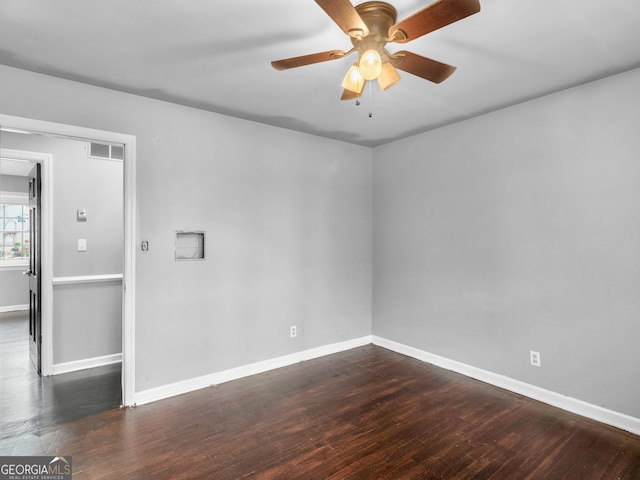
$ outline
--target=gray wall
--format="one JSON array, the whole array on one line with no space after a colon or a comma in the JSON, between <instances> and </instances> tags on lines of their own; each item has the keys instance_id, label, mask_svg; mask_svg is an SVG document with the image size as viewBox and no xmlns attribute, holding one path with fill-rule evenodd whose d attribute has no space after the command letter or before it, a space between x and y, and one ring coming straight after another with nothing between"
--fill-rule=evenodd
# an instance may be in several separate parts
<instances>
[{"instance_id":1,"label":"gray wall","mask_svg":"<svg viewBox=\"0 0 640 480\"><path fill-rule=\"evenodd\" d=\"M1 147L53 154L53 277L76 277L123 273L123 162L88 158L86 142L57 138L41 135L26 135L3 132ZM53 291L53 361L57 364L116 354L122 352L122 305L121 282L113 283L55 285ZM80 207L87 210L88 221L77 222L77 211ZM77 242L79 238L87 239L87 252L77 252Z\"/></svg>"},{"instance_id":2,"label":"gray wall","mask_svg":"<svg viewBox=\"0 0 640 480\"><path fill-rule=\"evenodd\" d=\"M28 269L28 266L18 267L4 268L0 270L0 311L4 310L9 311L15 309L11 307L23 307L29 304L29 287L28 278L22 272Z\"/></svg>"},{"instance_id":3,"label":"gray wall","mask_svg":"<svg viewBox=\"0 0 640 480\"><path fill-rule=\"evenodd\" d=\"M54 303L53 307L54 327L53 333L54 355L54 363L60 363L88 359L121 353L122 339L122 282L107 282L105 283L91 283L67 285L58 285L54 287Z\"/></svg>"},{"instance_id":4,"label":"gray wall","mask_svg":"<svg viewBox=\"0 0 640 480\"><path fill-rule=\"evenodd\" d=\"M29 189L29 183L27 177L18 176L12 175L0 175L0 190L3 192L13 192L28 193ZM3 132L2 136L3 144L4 146L4 134L9 135L9 132Z\"/></svg>"},{"instance_id":5,"label":"gray wall","mask_svg":"<svg viewBox=\"0 0 640 480\"><path fill-rule=\"evenodd\" d=\"M0 92L2 113L131 134L137 137L138 240L150 241L149 252L137 251L136 354L136 392L307 349L371 334L371 149L330 140L5 67L0 67L4 87ZM197 229L207 231L207 259L199 262L174 262L175 230ZM289 339L289 325L297 324L302 332L296 339Z\"/></svg>"},{"instance_id":6,"label":"gray wall","mask_svg":"<svg viewBox=\"0 0 640 480\"><path fill-rule=\"evenodd\" d=\"M4 307L15 307L27 305L29 303L28 284L28 278L21 273L27 269L27 267L0 267L0 310ZM17 192L28 193L28 181L26 177L22 177L11 175L0 175L0 190L3 192Z\"/></svg>"},{"instance_id":7,"label":"gray wall","mask_svg":"<svg viewBox=\"0 0 640 480\"><path fill-rule=\"evenodd\" d=\"M640 70L635 70L374 149L374 285L373 334L640 418L640 321L640 164L638 156L640 149ZM541 352L541 368L529 366L529 349Z\"/></svg>"}]
</instances>

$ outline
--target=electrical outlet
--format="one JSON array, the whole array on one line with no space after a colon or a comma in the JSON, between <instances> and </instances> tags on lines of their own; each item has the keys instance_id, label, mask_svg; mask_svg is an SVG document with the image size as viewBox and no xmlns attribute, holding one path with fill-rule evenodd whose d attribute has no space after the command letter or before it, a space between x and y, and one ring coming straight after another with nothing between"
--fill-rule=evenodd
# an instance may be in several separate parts
<instances>
[{"instance_id":1,"label":"electrical outlet","mask_svg":"<svg viewBox=\"0 0 640 480\"><path fill-rule=\"evenodd\" d=\"M290 326L290 337L293 338L297 336L297 327L295 325L291 325L293 326Z\"/></svg>"},{"instance_id":2,"label":"electrical outlet","mask_svg":"<svg viewBox=\"0 0 640 480\"><path fill-rule=\"evenodd\" d=\"M540 367L541 365L541 357L539 352L534 351L530 351L530 364L534 366Z\"/></svg>"}]
</instances>

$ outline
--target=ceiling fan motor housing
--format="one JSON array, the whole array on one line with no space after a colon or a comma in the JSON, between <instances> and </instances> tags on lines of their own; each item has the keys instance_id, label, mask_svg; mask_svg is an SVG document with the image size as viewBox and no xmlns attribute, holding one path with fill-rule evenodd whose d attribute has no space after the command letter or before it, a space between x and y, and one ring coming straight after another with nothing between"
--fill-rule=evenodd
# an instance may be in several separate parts
<instances>
[{"instance_id":1,"label":"ceiling fan motor housing","mask_svg":"<svg viewBox=\"0 0 640 480\"><path fill-rule=\"evenodd\" d=\"M396 23L397 15L397 10L391 5L385 2L375 1L361 3L355 7L356 10L369 30L369 34L363 38L351 38L353 45L361 52L370 49L374 49L378 51L382 54L382 49L387 42L389 29Z\"/></svg>"}]
</instances>

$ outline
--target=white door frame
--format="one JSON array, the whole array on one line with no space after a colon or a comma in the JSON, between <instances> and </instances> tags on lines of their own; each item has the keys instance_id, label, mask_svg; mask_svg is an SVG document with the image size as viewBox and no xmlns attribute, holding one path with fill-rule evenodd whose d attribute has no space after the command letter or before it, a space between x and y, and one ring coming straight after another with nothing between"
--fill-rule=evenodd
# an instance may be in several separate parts
<instances>
[{"instance_id":1,"label":"white door frame","mask_svg":"<svg viewBox=\"0 0 640 480\"><path fill-rule=\"evenodd\" d=\"M124 258L123 281L122 360L122 401L124 406L133 406L135 402L135 284L136 224L136 137L131 135L0 114L0 127L43 133L72 139L124 144L125 151L124 170ZM40 161L43 166L43 182L49 190L43 196L46 205L43 209L42 222L43 247L42 256L42 331L43 335L42 352L42 375L51 375L53 368L52 334L53 296L53 243L52 196L53 186L52 163L50 154L47 159L41 154L33 154L34 158L25 158L34 161Z\"/></svg>"}]
</instances>

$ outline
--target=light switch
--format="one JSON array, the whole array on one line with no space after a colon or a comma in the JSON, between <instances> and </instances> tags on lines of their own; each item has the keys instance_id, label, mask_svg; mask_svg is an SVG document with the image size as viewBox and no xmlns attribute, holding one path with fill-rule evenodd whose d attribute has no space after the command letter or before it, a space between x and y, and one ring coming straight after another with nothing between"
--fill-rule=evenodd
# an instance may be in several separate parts
<instances>
[{"instance_id":1,"label":"light switch","mask_svg":"<svg viewBox=\"0 0 640 480\"><path fill-rule=\"evenodd\" d=\"M86 252L87 250L87 240L85 239L78 239L78 252Z\"/></svg>"},{"instance_id":2,"label":"light switch","mask_svg":"<svg viewBox=\"0 0 640 480\"><path fill-rule=\"evenodd\" d=\"M80 222L86 222L87 220L87 210L85 209L78 209L77 212L77 221Z\"/></svg>"}]
</instances>

